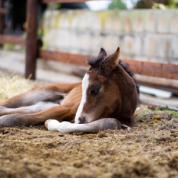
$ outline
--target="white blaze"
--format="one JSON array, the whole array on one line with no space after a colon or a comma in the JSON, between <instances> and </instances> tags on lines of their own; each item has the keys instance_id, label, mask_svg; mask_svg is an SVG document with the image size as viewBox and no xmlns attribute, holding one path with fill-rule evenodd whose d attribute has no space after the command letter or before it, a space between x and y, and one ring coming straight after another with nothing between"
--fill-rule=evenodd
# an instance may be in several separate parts
<instances>
[{"instance_id":1,"label":"white blaze","mask_svg":"<svg viewBox=\"0 0 178 178\"><path fill-rule=\"evenodd\" d=\"M79 107L78 107L75 118L75 123L79 123L79 119L83 110L83 108L86 102L87 98L87 91L89 84L89 75L87 74L86 73L82 81L82 96Z\"/></svg>"}]
</instances>

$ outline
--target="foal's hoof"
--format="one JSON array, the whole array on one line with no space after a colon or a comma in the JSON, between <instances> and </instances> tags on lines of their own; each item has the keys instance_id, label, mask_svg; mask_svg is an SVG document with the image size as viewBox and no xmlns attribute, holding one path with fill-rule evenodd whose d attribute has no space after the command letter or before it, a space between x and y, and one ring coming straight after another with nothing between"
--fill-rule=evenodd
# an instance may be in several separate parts
<instances>
[{"instance_id":1,"label":"foal's hoof","mask_svg":"<svg viewBox=\"0 0 178 178\"><path fill-rule=\"evenodd\" d=\"M45 122L45 127L50 131L58 131L62 133L70 133L72 128L74 124L71 123L66 121L60 122L56 120L50 119Z\"/></svg>"},{"instance_id":2,"label":"foal's hoof","mask_svg":"<svg viewBox=\"0 0 178 178\"><path fill-rule=\"evenodd\" d=\"M57 130L60 123L59 121L53 119L49 119L45 121L45 125L46 129L52 131L56 131Z\"/></svg>"}]
</instances>

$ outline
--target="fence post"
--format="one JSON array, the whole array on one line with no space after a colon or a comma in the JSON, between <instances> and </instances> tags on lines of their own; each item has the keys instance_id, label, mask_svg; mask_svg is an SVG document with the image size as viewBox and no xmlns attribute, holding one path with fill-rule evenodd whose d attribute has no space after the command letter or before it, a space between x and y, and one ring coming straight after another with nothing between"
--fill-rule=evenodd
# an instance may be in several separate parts
<instances>
[{"instance_id":1,"label":"fence post","mask_svg":"<svg viewBox=\"0 0 178 178\"><path fill-rule=\"evenodd\" d=\"M36 69L38 53L37 30L38 32L38 12L39 0L28 0L27 3L27 22L26 39L26 52L25 69L25 78L28 78L34 80L36 77Z\"/></svg>"},{"instance_id":2,"label":"fence post","mask_svg":"<svg viewBox=\"0 0 178 178\"><path fill-rule=\"evenodd\" d=\"M4 0L0 0L0 34L1 36L4 32L5 24L5 14L3 13L4 9ZM1 47L4 45L0 44L0 48Z\"/></svg>"}]
</instances>

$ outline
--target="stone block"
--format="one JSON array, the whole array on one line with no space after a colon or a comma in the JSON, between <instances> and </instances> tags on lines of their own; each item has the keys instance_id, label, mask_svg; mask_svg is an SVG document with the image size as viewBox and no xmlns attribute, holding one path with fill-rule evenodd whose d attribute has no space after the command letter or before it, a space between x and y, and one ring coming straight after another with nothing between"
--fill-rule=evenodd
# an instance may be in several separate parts
<instances>
[{"instance_id":1,"label":"stone block","mask_svg":"<svg viewBox=\"0 0 178 178\"><path fill-rule=\"evenodd\" d=\"M155 57L160 59L161 60L165 62L170 62L173 54L174 47L172 42L175 37L174 35L159 34L156 34L152 35L146 35L145 39L144 48L144 55L147 56L149 57L147 58L155 58Z\"/></svg>"},{"instance_id":2,"label":"stone block","mask_svg":"<svg viewBox=\"0 0 178 178\"><path fill-rule=\"evenodd\" d=\"M170 32L172 33L176 33L178 36L178 11L177 10L173 12L172 13L172 18L170 20Z\"/></svg>"},{"instance_id":3,"label":"stone block","mask_svg":"<svg viewBox=\"0 0 178 178\"><path fill-rule=\"evenodd\" d=\"M135 32L143 32L145 29L145 20L146 16L145 18L145 13L142 12L144 11L140 11L141 10L137 11L131 11L128 15L128 19L129 17L132 23L132 31Z\"/></svg>"},{"instance_id":4,"label":"stone block","mask_svg":"<svg viewBox=\"0 0 178 178\"><path fill-rule=\"evenodd\" d=\"M122 27L122 32L127 34L132 32L133 30L133 25L132 20L128 14L126 13L128 12L123 11L120 16L121 23Z\"/></svg>"},{"instance_id":5,"label":"stone block","mask_svg":"<svg viewBox=\"0 0 178 178\"><path fill-rule=\"evenodd\" d=\"M44 43L46 47L44 47L52 50L63 50L71 47L71 40L70 42L71 36L71 32L67 30L53 29L54 30L50 30L46 36L44 38Z\"/></svg>"},{"instance_id":6,"label":"stone block","mask_svg":"<svg viewBox=\"0 0 178 178\"><path fill-rule=\"evenodd\" d=\"M174 35L172 40L171 40L173 47L173 51L172 49L173 53L172 51L172 56L177 59L177 63L178 61L178 35Z\"/></svg>"},{"instance_id":7,"label":"stone block","mask_svg":"<svg viewBox=\"0 0 178 178\"><path fill-rule=\"evenodd\" d=\"M87 32L96 33L100 33L101 29L100 22L100 20L96 13L95 13L88 11L79 11L75 17L72 21L72 27L71 27L73 31L74 29L79 32Z\"/></svg>"},{"instance_id":8,"label":"stone block","mask_svg":"<svg viewBox=\"0 0 178 178\"><path fill-rule=\"evenodd\" d=\"M123 56L124 55L130 56L131 57L135 55L140 55L141 49L141 38L139 36L129 35L125 35L121 37L120 38L120 43Z\"/></svg>"},{"instance_id":9,"label":"stone block","mask_svg":"<svg viewBox=\"0 0 178 178\"><path fill-rule=\"evenodd\" d=\"M105 13L99 12L99 13L102 30L102 33L106 34L110 34L115 35L122 33L123 31L122 19L120 15L120 11L118 11L114 10L116 11L103 12Z\"/></svg>"},{"instance_id":10,"label":"stone block","mask_svg":"<svg viewBox=\"0 0 178 178\"><path fill-rule=\"evenodd\" d=\"M119 45L120 47L119 40L118 36L114 35L106 35L108 36L103 36L101 40L102 47L101 45L101 47L105 48L108 52L109 53L113 52Z\"/></svg>"},{"instance_id":11,"label":"stone block","mask_svg":"<svg viewBox=\"0 0 178 178\"><path fill-rule=\"evenodd\" d=\"M140 12L141 17L142 15L142 21L144 21L144 25L143 30L145 32L155 32L156 30L157 25L157 21L156 14L154 10L143 10L138 12L138 13ZM135 30L135 27L134 28Z\"/></svg>"},{"instance_id":12,"label":"stone block","mask_svg":"<svg viewBox=\"0 0 178 178\"><path fill-rule=\"evenodd\" d=\"M164 11L160 10L155 14L155 18L157 18L157 32L162 33L169 33L171 28L171 25L172 13L169 13L171 12L166 10Z\"/></svg>"}]
</instances>

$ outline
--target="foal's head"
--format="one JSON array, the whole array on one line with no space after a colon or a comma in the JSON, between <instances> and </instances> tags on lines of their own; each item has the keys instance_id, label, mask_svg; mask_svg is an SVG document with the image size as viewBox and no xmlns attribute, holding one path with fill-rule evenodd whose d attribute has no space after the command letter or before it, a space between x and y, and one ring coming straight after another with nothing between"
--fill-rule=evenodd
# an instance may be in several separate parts
<instances>
[{"instance_id":1,"label":"foal's head","mask_svg":"<svg viewBox=\"0 0 178 178\"><path fill-rule=\"evenodd\" d=\"M102 47L100 51L96 58L89 61L90 69L85 75L82 82L82 98L75 117L75 123L87 123L105 117L118 117L113 114L119 112L123 109L121 105L123 101L123 94L122 89L128 86L118 86L124 84L125 85L127 80L132 80L132 79L124 69L123 71L123 67L119 65L119 55L120 51L119 47L112 55L107 55L106 51ZM134 88L136 88L135 86L134 84Z\"/></svg>"}]
</instances>

